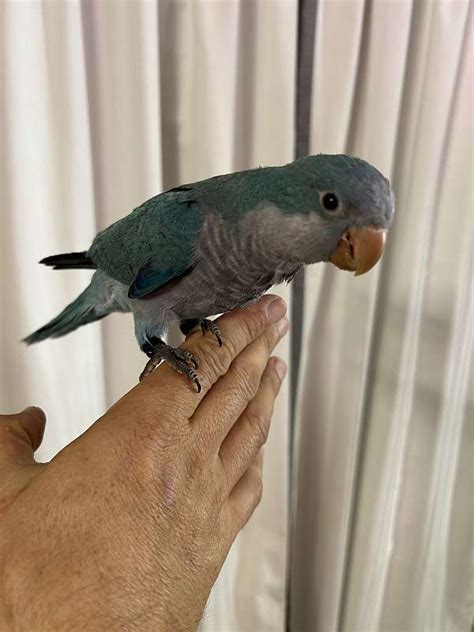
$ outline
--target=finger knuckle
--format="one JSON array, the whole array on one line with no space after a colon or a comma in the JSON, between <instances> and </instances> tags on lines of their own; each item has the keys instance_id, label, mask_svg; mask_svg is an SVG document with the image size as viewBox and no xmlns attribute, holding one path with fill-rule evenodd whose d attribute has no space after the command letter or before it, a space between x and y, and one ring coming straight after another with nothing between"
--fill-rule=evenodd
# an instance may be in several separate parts
<instances>
[{"instance_id":1,"label":"finger knuckle","mask_svg":"<svg viewBox=\"0 0 474 632\"><path fill-rule=\"evenodd\" d=\"M268 354L272 351L278 341L279 337L275 324L267 329L263 337L266 350L267 350Z\"/></svg>"},{"instance_id":2,"label":"finger knuckle","mask_svg":"<svg viewBox=\"0 0 474 632\"><path fill-rule=\"evenodd\" d=\"M263 312L260 310L256 312L247 312L246 315L242 322L242 326L244 331L245 338L249 342L257 337L264 330L266 323L266 318Z\"/></svg>"},{"instance_id":3,"label":"finger knuckle","mask_svg":"<svg viewBox=\"0 0 474 632\"><path fill-rule=\"evenodd\" d=\"M281 381L275 371L270 371L266 373L264 378L267 382L273 394L274 398L276 397L280 389L281 385Z\"/></svg>"},{"instance_id":4,"label":"finger knuckle","mask_svg":"<svg viewBox=\"0 0 474 632\"><path fill-rule=\"evenodd\" d=\"M255 476L249 481L245 496L245 498L236 511L236 516L237 530L240 530L248 521L262 500L263 494L263 484L261 476Z\"/></svg>"},{"instance_id":5,"label":"finger knuckle","mask_svg":"<svg viewBox=\"0 0 474 632\"><path fill-rule=\"evenodd\" d=\"M265 444L268 438L270 422L270 414L267 413L261 410L249 409L246 414L247 418L247 423L249 424L251 432L255 445L259 448Z\"/></svg>"},{"instance_id":6,"label":"finger knuckle","mask_svg":"<svg viewBox=\"0 0 474 632\"><path fill-rule=\"evenodd\" d=\"M263 482L261 476L256 476L252 484L251 494L252 506L254 510L260 503L262 499L263 495Z\"/></svg>"},{"instance_id":7,"label":"finger knuckle","mask_svg":"<svg viewBox=\"0 0 474 632\"><path fill-rule=\"evenodd\" d=\"M236 380L239 386L239 388L246 398L250 400L254 397L258 389L259 383L259 374L256 366L251 362L237 356L232 365L236 376Z\"/></svg>"},{"instance_id":8,"label":"finger knuckle","mask_svg":"<svg viewBox=\"0 0 474 632\"><path fill-rule=\"evenodd\" d=\"M207 380L212 384L217 378L227 372L230 365L235 354L232 349L231 341L226 341L222 347L210 346L207 346L203 354L203 361L201 371Z\"/></svg>"}]
</instances>

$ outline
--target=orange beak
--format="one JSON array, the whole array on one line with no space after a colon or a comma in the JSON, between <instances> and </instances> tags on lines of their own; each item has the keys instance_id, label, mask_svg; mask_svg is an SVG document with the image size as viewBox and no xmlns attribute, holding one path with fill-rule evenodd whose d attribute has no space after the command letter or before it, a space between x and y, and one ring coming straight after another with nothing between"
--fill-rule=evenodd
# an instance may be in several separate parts
<instances>
[{"instance_id":1,"label":"orange beak","mask_svg":"<svg viewBox=\"0 0 474 632\"><path fill-rule=\"evenodd\" d=\"M373 268L383 254L386 235L386 230L368 228L366 229L350 229L345 232L339 241L335 249L329 257L329 261L342 270L355 271L355 276L361 275Z\"/></svg>"}]
</instances>

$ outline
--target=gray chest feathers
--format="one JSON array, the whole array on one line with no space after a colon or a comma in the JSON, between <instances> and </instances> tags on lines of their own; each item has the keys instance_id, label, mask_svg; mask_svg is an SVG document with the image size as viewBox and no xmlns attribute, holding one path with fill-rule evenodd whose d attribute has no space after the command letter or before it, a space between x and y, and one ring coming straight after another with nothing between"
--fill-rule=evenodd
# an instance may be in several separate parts
<instances>
[{"instance_id":1,"label":"gray chest feathers","mask_svg":"<svg viewBox=\"0 0 474 632\"><path fill-rule=\"evenodd\" d=\"M230 226L215 215L208 216L199 239L192 266L192 271L171 289L167 299L172 310L178 318L189 318L202 317L230 310L253 301L275 284L291 280L301 267L299 263L284 261L283 250L279 241L286 236L276 229L273 209L266 209L248 216L239 223Z\"/></svg>"}]
</instances>

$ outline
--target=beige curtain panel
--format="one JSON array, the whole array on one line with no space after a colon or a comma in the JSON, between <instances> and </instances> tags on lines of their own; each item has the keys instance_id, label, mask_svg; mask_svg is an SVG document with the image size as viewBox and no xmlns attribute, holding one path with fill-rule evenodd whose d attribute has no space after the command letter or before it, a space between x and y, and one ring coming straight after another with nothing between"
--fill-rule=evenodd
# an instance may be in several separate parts
<instances>
[{"instance_id":1,"label":"beige curtain panel","mask_svg":"<svg viewBox=\"0 0 474 632\"><path fill-rule=\"evenodd\" d=\"M397 201L396 217L381 264L359 280L322 264L307 269L298 294L285 286L276 290L289 301L298 326L293 330L293 354L285 341L278 352L291 361L295 393L286 385L279 399L265 456L264 498L253 518L238 538L215 587L201 627L204 632L469 631L473 616L474 441L472 372L473 136L473 51L471 6L463 0L301 0L17 1L0 1L0 285L0 410L10 413L32 403L43 406L49 415L46 439L38 457L48 459L89 426L106 408L135 383L143 364L129 316L114 315L62 339L27 348L18 341L50 318L87 285L90 272L53 273L36 263L47 254L85 249L98 231L149 197L176 184L238 169L289 162L306 142L309 153L351 153L371 161L393 180Z\"/></svg>"}]
</instances>

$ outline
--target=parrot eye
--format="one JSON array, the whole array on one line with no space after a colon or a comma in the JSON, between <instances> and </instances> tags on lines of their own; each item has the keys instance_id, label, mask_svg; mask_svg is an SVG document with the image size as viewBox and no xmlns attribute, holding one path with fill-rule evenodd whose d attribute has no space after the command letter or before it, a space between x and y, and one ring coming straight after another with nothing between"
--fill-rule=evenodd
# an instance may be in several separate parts
<instances>
[{"instance_id":1,"label":"parrot eye","mask_svg":"<svg viewBox=\"0 0 474 632\"><path fill-rule=\"evenodd\" d=\"M335 194L331 192L327 192L329 193L325 193L322 197L322 203L325 209L329 211L333 211L337 209L339 205L339 200L336 194Z\"/></svg>"}]
</instances>

